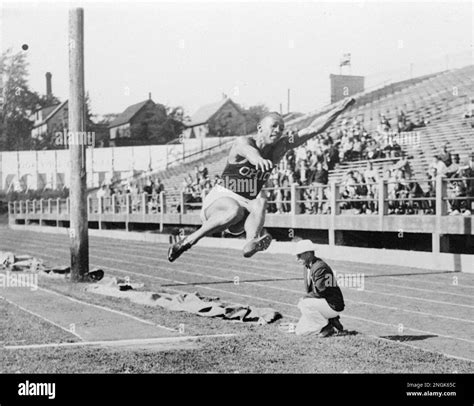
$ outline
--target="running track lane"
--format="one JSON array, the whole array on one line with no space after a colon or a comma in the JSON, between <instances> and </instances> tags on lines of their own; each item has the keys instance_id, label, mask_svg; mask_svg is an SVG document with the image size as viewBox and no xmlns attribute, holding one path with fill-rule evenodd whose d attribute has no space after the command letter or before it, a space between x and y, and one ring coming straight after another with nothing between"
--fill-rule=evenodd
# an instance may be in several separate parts
<instances>
[{"instance_id":1,"label":"running track lane","mask_svg":"<svg viewBox=\"0 0 474 406\"><path fill-rule=\"evenodd\" d=\"M407 343L413 346L467 359L474 360L474 329L473 310L474 276L469 274L430 272L418 269L397 267L382 267L375 272L370 265L329 261L337 273L365 273L365 289L361 291L343 287L347 310L342 315L346 329L382 337L399 335L399 328L403 328L403 335ZM91 264L107 269L107 273L123 276L128 275L133 279L142 279L174 290L191 292L198 289L204 294L217 295L229 301L273 307L296 321L299 312L295 305L302 293L301 269L290 255L258 254L250 259L243 259L238 250L196 247L171 264L166 259L166 245L92 237L90 241ZM1 229L0 249L35 255L52 264L69 263L68 239L60 235ZM239 285L234 285L235 277L239 278Z\"/></svg>"}]
</instances>

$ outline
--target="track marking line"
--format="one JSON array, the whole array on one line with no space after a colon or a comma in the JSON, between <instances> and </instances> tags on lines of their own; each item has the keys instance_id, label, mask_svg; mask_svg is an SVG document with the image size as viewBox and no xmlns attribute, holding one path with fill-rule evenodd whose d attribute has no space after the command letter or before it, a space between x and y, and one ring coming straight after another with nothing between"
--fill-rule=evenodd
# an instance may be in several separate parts
<instances>
[{"instance_id":1,"label":"track marking line","mask_svg":"<svg viewBox=\"0 0 474 406\"><path fill-rule=\"evenodd\" d=\"M165 329L171 331L176 332L179 330L176 329L157 324L151 321L144 319L138 317L118 310L112 309L108 307L87 302L83 301L61 293L46 288L38 287L38 289L46 292L60 296L69 300L73 302L93 307L113 313L141 322L145 324Z\"/></svg>"},{"instance_id":2,"label":"track marking line","mask_svg":"<svg viewBox=\"0 0 474 406\"><path fill-rule=\"evenodd\" d=\"M186 341L193 341L206 338L221 338L236 337L237 334L228 333L226 334L198 335L192 336L164 337L156 338L134 339L115 340L97 341L84 341L77 343L49 343L41 344L19 345L11 345L2 347L9 350L28 349L56 348L67 347L99 346L124 346L142 344L149 344L172 343Z\"/></svg>"},{"instance_id":3,"label":"track marking line","mask_svg":"<svg viewBox=\"0 0 474 406\"><path fill-rule=\"evenodd\" d=\"M16 303L9 300L2 296L0 296L1 299L14 306L15 306L23 311L28 313L43 320L44 321L61 329L66 332L75 336L81 340L81 342L85 340L78 334L74 332L73 332L57 323L42 316L32 311L21 306Z\"/></svg>"}]
</instances>

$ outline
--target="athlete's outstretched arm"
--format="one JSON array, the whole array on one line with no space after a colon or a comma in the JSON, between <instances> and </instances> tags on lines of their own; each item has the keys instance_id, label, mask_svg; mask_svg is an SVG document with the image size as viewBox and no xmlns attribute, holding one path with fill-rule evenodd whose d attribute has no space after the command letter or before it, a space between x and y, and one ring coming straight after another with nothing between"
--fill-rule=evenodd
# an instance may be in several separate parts
<instances>
[{"instance_id":1,"label":"athlete's outstretched arm","mask_svg":"<svg viewBox=\"0 0 474 406\"><path fill-rule=\"evenodd\" d=\"M295 148L303 144L310 139L319 134L323 132L332 124L334 120L348 108L355 103L355 99L351 98L346 98L337 106L335 108L324 115L316 119L311 125L311 126L300 131L299 131L297 135L292 135L288 136L287 148L290 149Z\"/></svg>"},{"instance_id":2,"label":"athlete's outstretched arm","mask_svg":"<svg viewBox=\"0 0 474 406\"><path fill-rule=\"evenodd\" d=\"M272 168L273 164L271 160L263 158L260 153L258 149L249 144L247 140L243 137L237 139L234 145L235 151L238 155L242 156L248 159L249 162L254 165L259 169L266 171Z\"/></svg>"}]
</instances>

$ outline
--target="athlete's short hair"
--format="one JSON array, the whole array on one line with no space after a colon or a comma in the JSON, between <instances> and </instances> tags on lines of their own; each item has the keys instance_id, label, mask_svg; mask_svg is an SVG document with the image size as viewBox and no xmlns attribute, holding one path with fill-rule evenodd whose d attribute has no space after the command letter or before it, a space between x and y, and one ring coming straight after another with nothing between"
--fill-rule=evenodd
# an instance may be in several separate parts
<instances>
[{"instance_id":1,"label":"athlete's short hair","mask_svg":"<svg viewBox=\"0 0 474 406\"><path fill-rule=\"evenodd\" d=\"M270 118L268 117L274 118L278 120L283 120L283 118L281 114L277 112L271 112L267 114L259 121L259 125L261 125L264 121L265 119Z\"/></svg>"}]
</instances>

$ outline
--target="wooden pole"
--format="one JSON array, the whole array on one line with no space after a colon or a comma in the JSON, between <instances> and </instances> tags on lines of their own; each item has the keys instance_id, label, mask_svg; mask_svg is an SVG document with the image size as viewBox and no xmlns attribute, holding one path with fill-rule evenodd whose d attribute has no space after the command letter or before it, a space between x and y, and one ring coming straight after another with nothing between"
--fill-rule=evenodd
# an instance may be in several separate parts
<instances>
[{"instance_id":1,"label":"wooden pole","mask_svg":"<svg viewBox=\"0 0 474 406\"><path fill-rule=\"evenodd\" d=\"M76 281L82 281L89 268L88 235L87 199L86 176L86 148L84 139L81 135L85 132L85 102L84 79L84 12L82 8L74 8L69 10L69 111L68 115L69 123L69 142L71 171L70 182L70 224L71 280Z\"/></svg>"}]
</instances>

